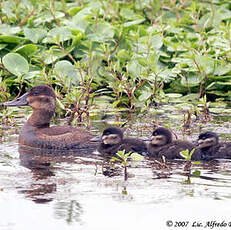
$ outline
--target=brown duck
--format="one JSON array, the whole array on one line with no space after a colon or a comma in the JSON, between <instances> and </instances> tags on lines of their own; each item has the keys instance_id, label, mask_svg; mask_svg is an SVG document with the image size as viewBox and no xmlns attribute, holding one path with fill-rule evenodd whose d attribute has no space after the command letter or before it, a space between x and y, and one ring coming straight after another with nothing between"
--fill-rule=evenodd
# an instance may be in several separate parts
<instances>
[{"instance_id":1,"label":"brown duck","mask_svg":"<svg viewBox=\"0 0 231 230\"><path fill-rule=\"evenodd\" d=\"M50 87L46 85L39 85L31 88L31 90L15 100L3 103L3 105L8 106L30 106L33 110L33 112L26 123L23 126L19 135L19 144L21 145L33 147L37 148L41 148L63 150L85 149L88 148L96 148L98 144L97 141L94 141L94 135L87 131L83 129L70 126L54 126L50 127L50 121L55 112L56 106L56 96L54 90Z\"/></svg>"}]
</instances>

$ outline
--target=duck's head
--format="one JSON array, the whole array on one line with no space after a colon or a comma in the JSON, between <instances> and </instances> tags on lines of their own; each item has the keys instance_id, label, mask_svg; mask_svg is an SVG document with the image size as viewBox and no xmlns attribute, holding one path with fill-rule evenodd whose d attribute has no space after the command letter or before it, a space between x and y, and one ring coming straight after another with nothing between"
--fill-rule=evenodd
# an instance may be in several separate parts
<instances>
[{"instance_id":1,"label":"duck's head","mask_svg":"<svg viewBox=\"0 0 231 230\"><path fill-rule=\"evenodd\" d=\"M34 87L30 89L30 91L24 94L20 97L12 101L6 102L2 105L9 106L28 106L32 107L33 111L33 113L29 120L31 124L38 127L49 126L50 119L53 115L55 111L56 105L56 96L54 90L50 87L46 85L39 85Z\"/></svg>"},{"instance_id":2,"label":"duck's head","mask_svg":"<svg viewBox=\"0 0 231 230\"><path fill-rule=\"evenodd\" d=\"M214 132L212 132L208 131L208 132L201 133L198 138L198 147L196 148L203 149L209 148L218 144L219 143L219 139L218 135Z\"/></svg>"},{"instance_id":3,"label":"duck's head","mask_svg":"<svg viewBox=\"0 0 231 230\"><path fill-rule=\"evenodd\" d=\"M162 127L158 127L160 128L156 128L153 132L151 138L151 144L157 146L163 146L172 142L172 134L169 129Z\"/></svg>"},{"instance_id":4,"label":"duck's head","mask_svg":"<svg viewBox=\"0 0 231 230\"><path fill-rule=\"evenodd\" d=\"M113 145L118 144L122 141L123 137L123 133L121 129L116 127L110 127L106 129L103 132L102 136L101 140L102 138L102 143L106 145Z\"/></svg>"},{"instance_id":5,"label":"duck's head","mask_svg":"<svg viewBox=\"0 0 231 230\"><path fill-rule=\"evenodd\" d=\"M2 105L9 106L30 106L34 109L54 110L56 106L56 97L53 89L50 87L46 85L39 85L34 87L30 90L30 91L24 94L20 97L12 101L6 102Z\"/></svg>"}]
</instances>

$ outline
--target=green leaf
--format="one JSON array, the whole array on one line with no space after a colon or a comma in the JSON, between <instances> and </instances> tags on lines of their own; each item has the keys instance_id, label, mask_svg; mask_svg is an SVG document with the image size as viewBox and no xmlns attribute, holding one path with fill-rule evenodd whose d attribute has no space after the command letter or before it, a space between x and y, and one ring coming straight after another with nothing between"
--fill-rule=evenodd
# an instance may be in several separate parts
<instances>
[{"instance_id":1,"label":"green leaf","mask_svg":"<svg viewBox=\"0 0 231 230\"><path fill-rule=\"evenodd\" d=\"M24 38L11 35L0 35L0 44L1 42L8 43L14 43L19 44L21 41L26 40Z\"/></svg>"},{"instance_id":2,"label":"green leaf","mask_svg":"<svg viewBox=\"0 0 231 230\"><path fill-rule=\"evenodd\" d=\"M37 42L40 41L47 35L47 31L45 29L35 28L25 28L24 31L24 36L28 39L35 43L39 43Z\"/></svg>"},{"instance_id":3,"label":"green leaf","mask_svg":"<svg viewBox=\"0 0 231 230\"><path fill-rule=\"evenodd\" d=\"M223 63L222 64L217 66L214 72L214 75L218 75L219 76L224 75L230 72L231 72L231 64Z\"/></svg>"},{"instance_id":4,"label":"green leaf","mask_svg":"<svg viewBox=\"0 0 231 230\"><path fill-rule=\"evenodd\" d=\"M15 53L10 53L6 55L5 55L2 60L3 64L8 71L17 76L21 76L29 71L29 65L26 59L19 54Z\"/></svg>"},{"instance_id":5,"label":"green leaf","mask_svg":"<svg viewBox=\"0 0 231 230\"><path fill-rule=\"evenodd\" d=\"M139 20L131 21L127 22L123 24L125 28L126 27L129 27L130 26L139 24L145 21L145 19L137 19Z\"/></svg>"},{"instance_id":6,"label":"green leaf","mask_svg":"<svg viewBox=\"0 0 231 230\"><path fill-rule=\"evenodd\" d=\"M191 174L196 177L200 177L201 173L199 170L196 170Z\"/></svg>"},{"instance_id":7,"label":"green leaf","mask_svg":"<svg viewBox=\"0 0 231 230\"><path fill-rule=\"evenodd\" d=\"M194 161L196 162L192 162L192 164L199 165L200 163L200 161Z\"/></svg>"},{"instance_id":8,"label":"green leaf","mask_svg":"<svg viewBox=\"0 0 231 230\"><path fill-rule=\"evenodd\" d=\"M114 36L114 27L108 23L98 23L96 27L96 25L89 25L91 26L87 27L86 32L87 38L92 41L101 42L108 41L106 40L111 40Z\"/></svg>"},{"instance_id":9,"label":"green leaf","mask_svg":"<svg viewBox=\"0 0 231 230\"><path fill-rule=\"evenodd\" d=\"M195 61L202 71L206 73L206 74L210 74L214 71L215 65L214 60L212 58L205 56L200 55L196 55L195 57Z\"/></svg>"},{"instance_id":10,"label":"green leaf","mask_svg":"<svg viewBox=\"0 0 231 230\"><path fill-rule=\"evenodd\" d=\"M21 30L21 28L20 27L16 27L5 24L1 24L0 27L0 34L6 35L10 35L19 33Z\"/></svg>"},{"instance_id":11,"label":"green leaf","mask_svg":"<svg viewBox=\"0 0 231 230\"><path fill-rule=\"evenodd\" d=\"M140 154L136 153L132 153L130 156L133 161L141 161L145 158Z\"/></svg>"},{"instance_id":12,"label":"green leaf","mask_svg":"<svg viewBox=\"0 0 231 230\"><path fill-rule=\"evenodd\" d=\"M60 61L55 64L54 70L59 76L61 78L65 79L65 77L66 77L74 83L77 83L79 79L79 74L75 66L70 63L69 61L63 60L64 61Z\"/></svg>"},{"instance_id":13,"label":"green leaf","mask_svg":"<svg viewBox=\"0 0 231 230\"><path fill-rule=\"evenodd\" d=\"M24 45L20 47L19 47L14 51L22 55L30 56L36 53L38 49L36 45L32 44L26 44L28 45Z\"/></svg>"},{"instance_id":14,"label":"green leaf","mask_svg":"<svg viewBox=\"0 0 231 230\"><path fill-rule=\"evenodd\" d=\"M182 75L181 81L180 83L185 87L194 87L199 85L201 81L200 76L199 78L198 74L190 73L188 74L186 75L188 76L183 77Z\"/></svg>"},{"instance_id":15,"label":"green leaf","mask_svg":"<svg viewBox=\"0 0 231 230\"><path fill-rule=\"evenodd\" d=\"M115 154L118 156L123 159L124 159L125 154L125 150L121 150L123 151L119 151Z\"/></svg>"},{"instance_id":16,"label":"green leaf","mask_svg":"<svg viewBox=\"0 0 231 230\"><path fill-rule=\"evenodd\" d=\"M182 150L180 153L180 154L183 158L187 159L189 155L189 151L187 148L186 150Z\"/></svg>"},{"instance_id":17,"label":"green leaf","mask_svg":"<svg viewBox=\"0 0 231 230\"><path fill-rule=\"evenodd\" d=\"M70 40L72 35L70 30L68 28L64 27L59 27L55 28L48 32L47 37L46 36L43 40L43 43L57 43L65 41Z\"/></svg>"}]
</instances>

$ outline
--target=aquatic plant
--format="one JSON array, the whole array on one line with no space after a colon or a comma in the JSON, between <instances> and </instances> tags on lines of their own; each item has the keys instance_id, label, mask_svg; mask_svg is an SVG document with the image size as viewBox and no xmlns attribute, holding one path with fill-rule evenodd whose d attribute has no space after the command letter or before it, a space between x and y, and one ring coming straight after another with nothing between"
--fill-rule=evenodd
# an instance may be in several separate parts
<instances>
[{"instance_id":1,"label":"aquatic plant","mask_svg":"<svg viewBox=\"0 0 231 230\"><path fill-rule=\"evenodd\" d=\"M126 181L128 178L128 174L127 169L129 165L129 160L132 160L130 161L135 162L143 160L144 158L143 156L137 153L131 152L126 153L125 150L121 150L116 153L117 157L113 156L111 159L111 162L114 162L122 166L124 170L124 180Z\"/></svg>"},{"instance_id":2,"label":"aquatic plant","mask_svg":"<svg viewBox=\"0 0 231 230\"><path fill-rule=\"evenodd\" d=\"M195 150L196 149L193 149L189 152L188 148L187 150L184 150L180 152L180 155L184 158L186 162L184 168L184 172L186 172L187 177L188 177L186 181L184 182L187 183L191 183L190 180L191 175L196 176L196 177L200 176L200 171L198 170L194 170L196 171L191 172L192 168L191 169L192 165L196 165L200 164L200 161L193 161L193 163L191 159L193 154Z\"/></svg>"},{"instance_id":3,"label":"aquatic plant","mask_svg":"<svg viewBox=\"0 0 231 230\"><path fill-rule=\"evenodd\" d=\"M24 92L30 87L40 83L46 83L53 86L63 101L62 110L70 115L69 123L74 120L80 121L89 117L89 108L96 106L100 100L106 105L127 107L131 110L138 107L146 109L151 105L168 101L169 93L178 93L182 99L186 94L197 94L197 99L207 95L209 100L214 100L219 97L223 100L230 99L230 78L231 68L230 43L231 39L230 32L231 25L230 6L228 0L194 1L173 1L169 0L151 1L109 1L105 0L93 1L50 1L46 0L38 1L21 1L5 0L1 3L0 26L0 82L4 82L4 87L0 84L0 100L4 101L10 97L13 98Z\"/></svg>"}]
</instances>

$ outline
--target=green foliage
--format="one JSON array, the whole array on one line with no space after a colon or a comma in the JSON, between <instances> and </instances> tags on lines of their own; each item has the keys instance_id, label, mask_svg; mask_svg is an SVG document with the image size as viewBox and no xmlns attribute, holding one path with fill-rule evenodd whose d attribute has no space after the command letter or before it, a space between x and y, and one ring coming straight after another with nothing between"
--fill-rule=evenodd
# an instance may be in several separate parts
<instances>
[{"instance_id":1,"label":"green foliage","mask_svg":"<svg viewBox=\"0 0 231 230\"><path fill-rule=\"evenodd\" d=\"M132 162L136 162L141 161L145 158L143 156L137 153L129 152L127 154L125 150L120 150L122 151L118 151L116 154L118 157L113 156L111 159L111 162L114 162L123 166L124 170L124 180L126 181L128 177L127 169L128 165L128 161L131 160Z\"/></svg>"},{"instance_id":2,"label":"green foliage","mask_svg":"<svg viewBox=\"0 0 231 230\"><path fill-rule=\"evenodd\" d=\"M187 149L182 151L181 150L180 155L184 158L185 158L186 161L190 161L193 154L195 150L196 149L192 149L189 153L189 150Z\"/></svg>"},{"instance_id":3,"label":"green foliage","mask_svg":"<svg viewBox=\"0 0 231 230\"><path fill-rule=\"evenodd\" d=\"M183 96L190 93L197 93L199 98L207 94L227 100L231 98L231 34L231 19L230 4L228 0L193 1L150 0L140 1L110 1L106 0L92 1L53 1L43 0L39 1L29 0L16 1L10 0L4 0L0 5L1 12L0 17L0 67L0 80L6 82L7 92L15 94L15 85L18 88L30 86L40 83L52 83L64 98L64 107L68 108L72 102L85 111L90 106L89 97L93 102L96 97L109 96L108 104L112 102L112 106L125 106L131 109L138 107L147 108L152 102L159 103L167 98L169 93L178 93ZM77 96L76 89L81 90Z\"/></svg>"},{"instance_id":4,"label":"green foliage","mask_svg":"<svg viewBox=\"0 0 231 230\"><path fill-rule=\"evenodd\" d=\"M137 153L130 152L126 153L125 150L121 150L123 151L118 151L116 154L118 157L113 156L111 159L112 162L115 162L123 164L124 166L128 166L128 161L129 159L136 162L141 161L145 158L141 155Z\"/></svg>"}]
</instances>

